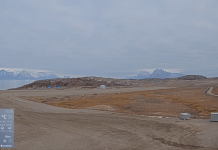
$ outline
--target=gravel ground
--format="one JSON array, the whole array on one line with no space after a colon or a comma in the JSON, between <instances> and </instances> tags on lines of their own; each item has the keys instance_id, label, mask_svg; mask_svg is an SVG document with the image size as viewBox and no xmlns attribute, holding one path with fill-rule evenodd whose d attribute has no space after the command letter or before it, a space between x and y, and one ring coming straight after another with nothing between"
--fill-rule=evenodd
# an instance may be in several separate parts
<instances>
[{"instance_id":1,"label":"gravel ground","mask_svg":"<svg viewBox=\"0 0 218 150\"><path fill-rule=\"evenodd\" d=\"M128 115L119 113L86 109L67 109L29 101L17 97L20 96L49 96L54 95L58 96L62 95L104 93L122 92L157 89L159 87L152 87L148 88L132 88L103 90L93 90L89 91L83 90L66 90L24 91L0 91L0 108L10 108L15 110L15 149L20 150L69 150L90 150L112 150L143 149L156 149L167 150L171 149L175 150L186 149L217 149L218 145L217 141L218 137L217 123L202 119L193 119L188 121L184 121L177 118L161 118L138 115Z\"/></svg>"}]
</instances>

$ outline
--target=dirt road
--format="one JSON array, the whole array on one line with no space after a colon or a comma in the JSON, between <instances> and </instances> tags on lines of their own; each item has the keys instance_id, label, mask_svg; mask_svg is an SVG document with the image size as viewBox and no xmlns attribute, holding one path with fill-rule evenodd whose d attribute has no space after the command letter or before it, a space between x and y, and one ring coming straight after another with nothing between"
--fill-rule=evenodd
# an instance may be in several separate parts
<instances>
[{"instance_id":1,"label":"dirt road","mask_svg":"<svg viewBox=\"0 0 218 150\"><path fill-rule=\"evenodd\" d=\"M218 95L216 95L212 93L213 89L213 87L210 87L208 91L207 90L207 94L218 97Z\"/></svg>"},{"instance_id":2,"label":"dirt road","mask_svg":"<svg viewBox=\"0 0 218 150\"><path fill-rule=\"evenodd\" d=\"M153 118L145 116L129 115L104 111L86 110L78 110L61 108L33 102L18 98L18 96L31 95L40 95L44 96L52 94L57 95L67 95L83 93L84 95L84 92L73 90L53 92L48 90L46 91L0 91L0 108L10 108L14 109L15 115L15 149L18 150L94 150L125 150L130 149L141 150L150 149L155 150L159 149L164 150L173 149L177 150L184 149L200 149L204 150L213 149L217 149L218 145L217 141L218 137L217 123L212 123L207 120L201 120L193 119L189 121L183 121L176 118ZM98 93L98 91L93 91L91 92ZM114 90L116 91L121 92L123 91Z\"/></svg>"}]
</instances>

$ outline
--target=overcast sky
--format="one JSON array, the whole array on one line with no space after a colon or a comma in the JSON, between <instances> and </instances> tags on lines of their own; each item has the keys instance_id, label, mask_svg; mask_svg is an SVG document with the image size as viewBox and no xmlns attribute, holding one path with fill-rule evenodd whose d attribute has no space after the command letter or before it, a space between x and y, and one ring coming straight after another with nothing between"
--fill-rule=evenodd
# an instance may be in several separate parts
<instances>
[{"instance_id":1,"label":"overcast sky","mask_svg":"<svg viewBox=\"0 0 218 150\"><path fill-rule=\"evenodd\" d=\"M58 74L76 76L92 76L115 77L120 78L134 75L144 70L150 71L156 68L160 68L175 72L182 72L186 74L201 74L209 77L218 76L218 0L0 0L0 68L19 68L29 70L44 70L53 72Z\"/></svg>"}]
</instances>

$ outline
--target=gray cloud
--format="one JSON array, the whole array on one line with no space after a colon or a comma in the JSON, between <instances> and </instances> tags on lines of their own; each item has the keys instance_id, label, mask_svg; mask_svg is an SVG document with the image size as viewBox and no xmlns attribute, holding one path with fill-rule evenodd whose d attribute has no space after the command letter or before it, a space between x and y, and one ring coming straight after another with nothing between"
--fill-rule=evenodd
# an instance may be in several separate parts
<instances>
[{"instance_id":1,"label":"gray cloud","mask_svg":"<svg viewBox=\"0 0 218 150\"><path fill-rule=\"evenodd\" d=\"M44 1L40 0L36 1L23 0L19 1L0 1L0 31L5 43L0 48L1 53L0 62L2 68L21 68L41 70L52 70L58 73L85 76L91 75L102 76L125 77L130 74L134 74L141 70L157 68L172 69L178 69L187 74L200 74L208 76L218 76L218 68L217 64L218 52L217 48L218 28L218 12L217 8L218 2L215 0L187 0L181 1L167 0L150 1L132 0L109 1L103 0L86 0L82 1L66 0L61 1L53 0Z\"/></svg>"}]
</instances>

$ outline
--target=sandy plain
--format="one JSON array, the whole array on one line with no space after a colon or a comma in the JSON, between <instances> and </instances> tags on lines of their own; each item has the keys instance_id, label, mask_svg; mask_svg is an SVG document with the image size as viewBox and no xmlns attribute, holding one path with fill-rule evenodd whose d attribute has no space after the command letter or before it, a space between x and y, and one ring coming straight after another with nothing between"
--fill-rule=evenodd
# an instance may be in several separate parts
<instances>
[{"instance_id":1,"label":"sandy plain","mask_svg":"<svg viewBox=\"0 0 218 150\"><path fill-rule=\"evenodd\" d=\"M172 84L157 86L126 88L118 88L103 90L98 89L84 90L78 88L74 89L56 90L22 90L0 91L0 108L10 108L14 109L15 115L15 147L12 149L33 150L60 150L64 149L82 150L87 149L104 150L120 150L135 149L139 150L150 149L159 149L164 150L173 149L200 149L204 150L211 149L218 149L218 122L210 122L209 118L210 112L218 111L218 98L204 93L208 87L215 87L218 82L209 80L210 81L194 81L183 84ZM179 113L185 111L192 114L192 120L182 120L178 119Z\"/></svg>"}]
</instances>

